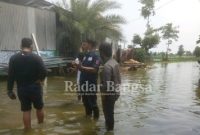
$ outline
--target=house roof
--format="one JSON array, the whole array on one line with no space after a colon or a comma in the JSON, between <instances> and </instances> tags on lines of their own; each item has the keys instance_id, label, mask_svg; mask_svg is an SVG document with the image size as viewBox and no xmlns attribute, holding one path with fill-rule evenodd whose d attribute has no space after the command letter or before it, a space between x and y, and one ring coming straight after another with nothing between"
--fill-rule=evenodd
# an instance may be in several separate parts
<instances>
[{"instance_id":1,"label":"house roof","mask_svg":"<svg viewBox=\"0 0 200 135\"><path fill-rule=\"evenodd\" d=\"M28 6L41 9L47 9L47 10L52 8L52 7L55 5L51 3L44 0L0 0L0 2L4 2L18 5Z\"/></svg>"}]
</instances>

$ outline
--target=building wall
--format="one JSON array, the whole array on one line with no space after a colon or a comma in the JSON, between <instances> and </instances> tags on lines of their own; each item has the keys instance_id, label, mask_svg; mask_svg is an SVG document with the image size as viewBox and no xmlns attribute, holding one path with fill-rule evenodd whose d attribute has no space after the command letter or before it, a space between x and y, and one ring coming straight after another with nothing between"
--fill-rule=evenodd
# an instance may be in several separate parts
<instances>
[{"instance_id":1,"label":"building wall","mask_svg":"<svg viewBox=\"0 0 200 135\"><path fill-rule=\"evenodd\" d=\"M31 37L31 33L35 33L37 41L38 41L39 49L42 51L47 51L45 50L51 51L56 50L56 20L55 13L51 11L38 9L24 6L22 6L0 2L0 51L5 50L19 50L20 45L22 37Z\"/></svg>"}]
</instances>

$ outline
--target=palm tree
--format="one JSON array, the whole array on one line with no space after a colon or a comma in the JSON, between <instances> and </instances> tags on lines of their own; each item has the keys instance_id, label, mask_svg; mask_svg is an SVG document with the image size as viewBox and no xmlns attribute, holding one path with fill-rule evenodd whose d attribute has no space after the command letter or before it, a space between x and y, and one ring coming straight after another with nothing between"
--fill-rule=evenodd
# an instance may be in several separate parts
<instances>
[{"instance_id":1,"label":"palm tree","mask_svg":"<svg viewBox=\"0 0 200 135\"><path fill-rule=\"evenodd\" d=\"M70 0L70 3L66 3L66 1L64 0L60 3L56 3L57 7L56 6L56 10L58 14L58 19L62 29L58 30L58 36L62 38L57 40L62 41L64 39L68 41L70 47L73 47L73 50L77 50L77 49L80 44L81 40L88 38L93 39L94 39L99 42L104 41L107 37L114 40L119 40L122 38L122 34L120 28L120 24L124 24L126 20L122 17L118 15L112 14L108 14L107 11L114 9L120 8L120 5L116 2L108 0L98 0L94 1L90 0Z\"/></svg>"}]
</instances>

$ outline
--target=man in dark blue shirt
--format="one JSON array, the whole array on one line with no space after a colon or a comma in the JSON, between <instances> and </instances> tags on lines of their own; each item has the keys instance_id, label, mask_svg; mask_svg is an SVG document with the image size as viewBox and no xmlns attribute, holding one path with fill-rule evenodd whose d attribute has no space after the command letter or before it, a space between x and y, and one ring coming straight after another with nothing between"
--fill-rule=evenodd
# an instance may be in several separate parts
<instances>
[{"instance_id":1,"label":"man in dark blue shirt","mask_svg":"<svg viewBox=\"0 0 200 135\"><path fill-rule=\"evenodd\" d=\"M99 111L97 103L97 94L96 96L97 90L97 85L98 73L100 62L99 56L97 56L97 54L95 52L96 43L95 42L91 40L86 40L88 41L85 41L87 48L87 52L84 57L82 62L78 67L81 72L80 79L80 84L82 96L82 100L85 108L86 115L87 117L91 117L93 114L93 118L97 120L99 117Z\"/></svg>"},{"instance_id":2,"label":"man in dark blue shirt","mask_svg":"<svg viewBox=\"0 0 200 135\"><path fill-rule=\"evenodd\" d=\"M28 38L23 38L25 39L22 39L21 47L22 51L16 54L11 57L9 62L8 81L8 86L7 88L8 92L8 96L12 99L16 99L16 96L13 90L15 80L17 84L17 94L21 104L21 109L23 112L23 116L24 128L27 129L31 128L31 112L32 104L33 104L35 109L37 110L36 113L38 119L38 123L43 123L44 116L43 107L42 89L41 82L45 79L46 75L47 74L46 69L42 60L39 56L33 53L32 52L32 40Z\"/></svg>"},{"instance_id":3,"label":"man in dark blue shirt","mask_svg":"<svg viewBox=\"0 0 200 135\"><path fill-rule=\"evenodd\" d=\"M87 45L87 44L83 42L81 45L80 51L76 59L75 60L75 64L77 64L82 63L82 62L87 50L86 51L87 47L86 49ZM79 70L77 70L77 83L78 87L77 91L78 97L78 101L81 101L80 84L80 79L81 71Z\"/></svg>"}]
</instances>

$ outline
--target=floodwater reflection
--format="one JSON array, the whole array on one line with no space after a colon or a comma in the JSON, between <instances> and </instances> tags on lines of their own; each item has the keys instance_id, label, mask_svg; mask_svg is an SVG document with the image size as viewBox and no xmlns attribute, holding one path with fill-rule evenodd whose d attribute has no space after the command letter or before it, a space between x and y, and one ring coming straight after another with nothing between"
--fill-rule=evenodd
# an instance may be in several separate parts
<instances>
[{"instance_id":1,"label":"floodwater reflection","mask_svg":"<svg viewBox=\"0 0 200 135\"><path fill-rule=\"evenodd\" d=\"M186 135L190 134L195 135L200 135L200 90L197 85L200 77L198 64L194 62L187 62L183 63L154 64L152 69L144 70L139 70L136 72L122 72L122 84L126 85L140 86L132 90L129 86L125 89L131 89L122 94L118 101L116 102L115 113L115 129L114 133L107 133L104 126L104 118L101 110L100 120L96 122L85 118L82 103L77 102L77 97L68 94L65 90L65 86L64 81L69 80L76 82L75 76L63 78L64 77L48 77L47 92L45 95L45 111L46 119L44 125L37 125L36 119L33 112L33 122L32 120L33 130L25 132L22 128L22 114L21 114L18 100L14 101L9 100L6 95L6 82L1 80L0 87L0 134L5 135L70 135L146 135ZM99 98L99 105L101 109L100 96Z\"/></svg>"}]
</instances>

